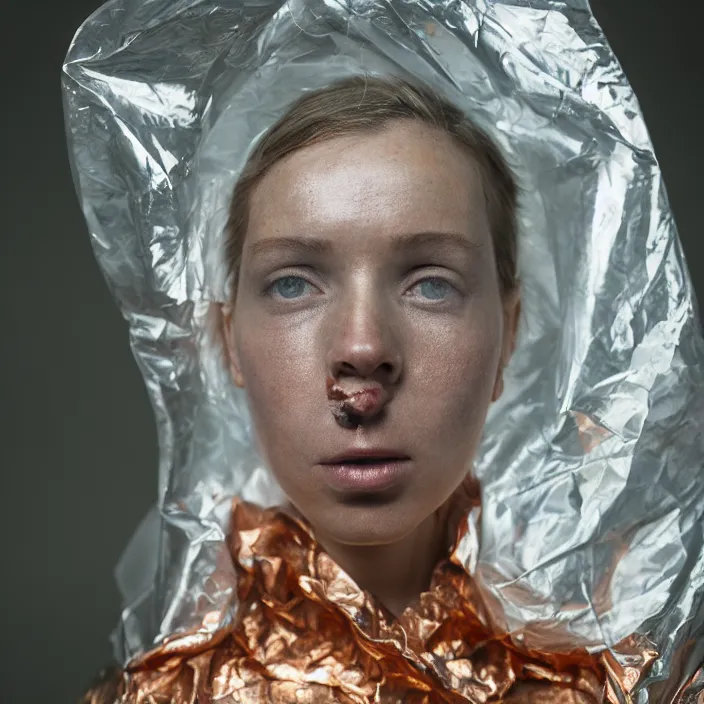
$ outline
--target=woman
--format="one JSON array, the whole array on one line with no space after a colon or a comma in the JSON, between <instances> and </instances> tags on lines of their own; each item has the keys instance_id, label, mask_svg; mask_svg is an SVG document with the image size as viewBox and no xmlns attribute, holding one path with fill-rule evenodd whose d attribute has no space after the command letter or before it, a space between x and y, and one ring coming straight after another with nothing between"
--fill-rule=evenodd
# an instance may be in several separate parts
<instances>
[{"instance_id":1,"label":"woman","mask_svg":"<svg viewBox=\"0 0 704 704\"><path fill-rule=\"evenodd\" d=\"M353 77L304 96L266 133L250 157L234 190L227 233L227 253L234 294L220 316L224 350L234 383L246 390L260 450L291 503L267 511L235 499L229 551L239 574L237 616L231 628L206 642L181 638L142 657L118 677L87 694L85 702L309 702L621 702L656 654L644 638L623 644L632 657L629 678L622 678L612 656L591 655L585 650L547 654L518 647L491 622L481 589L464 567L476 528L479 492L470 470L489 406L502 395L504 371L514 348L519 317L515 180L497 146L461 112L429 90L401 80Z\"/></svg>"}]
</instances>

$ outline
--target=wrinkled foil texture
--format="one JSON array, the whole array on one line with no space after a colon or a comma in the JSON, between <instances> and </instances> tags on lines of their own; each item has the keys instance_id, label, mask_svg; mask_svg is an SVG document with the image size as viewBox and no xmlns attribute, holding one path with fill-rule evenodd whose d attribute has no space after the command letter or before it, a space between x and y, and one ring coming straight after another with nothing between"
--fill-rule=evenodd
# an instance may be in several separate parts
<instances>
[{"instance_id":1,"label":"wrinkled foil texture","mask_svg":"<svg viewBox=\"0 0 704 704\"><path fill-rule=\"evenodd\" d=\"M203 645L184 634L130 663L129 672L92 690L82 704L126 704L136 702L168 702L172 704L292 704L558 704L619 704L633 691L658 655L646 638L634 635L614 647L627 664L622 666L611 649L592 654L584 650L555 653L531 653L512 641L510 634L494 632L477 582L464 565L477 554L480 501L476 478L468 477L443 507L449 554L435 566L428 589L396 618L357 584L321 549L309 524L285 509L261 508L234 498L228 554L221 564L237 563L239 618L233 631L222 629Z\"/></svg>"},{"instance_id":2,"label":"wrinkled foil texture","mask_svg":"<svg viewBox=\"0 0 704 704\"><path fill-rule=\"evenodd\" d=\"M226 539L232 496L271 507L284 497L252 445L246 399L230 382L209 326L213 305L228 298L221 237L231 190L254 142L303 93L350 74L394 74L423 80L462 108L502 146L522 185L520 260L523 295L523 326L502 399L492 407L475 469L483 487L480 552L468 566L495 607L494 619L527 647L548 651L583 645L596 653L637 632L654 640L661 655L632 702L702 701L704 684L704 349L694 295L657 160L633 91L585 0L444 0L112 0L95 12L78 31L63 65L63 88L70 154L76 185L98 263L129 325L130 341L157 415L160 457L157 507L144 519L118 566L117 577L125 605L113 644L124 663L174 634L200 628L203 638L228 625L233 617L237 578L208 581Z\"/></svg>"}]
</instances>

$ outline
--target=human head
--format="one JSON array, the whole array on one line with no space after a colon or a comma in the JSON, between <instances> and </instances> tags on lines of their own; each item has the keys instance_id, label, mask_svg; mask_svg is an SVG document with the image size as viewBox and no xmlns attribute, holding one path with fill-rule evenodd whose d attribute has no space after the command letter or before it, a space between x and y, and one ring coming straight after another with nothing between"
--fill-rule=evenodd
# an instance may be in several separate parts
<instances>
[{"instance_id":1,"label":"human head","mask_svg":"<svg viewBox=\"0 0 704 704\"><path fill-rule=\"evenodd\" d=\"M233 380L247 391L258 442L273 472L296 508L328 539L350 544L381 544L402 539L428 518L447 500L469 470L490 403L502 393L503 370L512 352L518 315L516 248L516 184L497 146L459 110L429 89L395 78L350 77L301 98L263 137L250 156L234 190L227 230L226 250L234 297L226 311L224 329ZM365 449L383 450L404 458L394 480L377 491L357 491L330 475L328 461ZM356 390L372 385L382 399L372 414L344 426L331 410L330 382Z\"/></svg>"}]
</instances>

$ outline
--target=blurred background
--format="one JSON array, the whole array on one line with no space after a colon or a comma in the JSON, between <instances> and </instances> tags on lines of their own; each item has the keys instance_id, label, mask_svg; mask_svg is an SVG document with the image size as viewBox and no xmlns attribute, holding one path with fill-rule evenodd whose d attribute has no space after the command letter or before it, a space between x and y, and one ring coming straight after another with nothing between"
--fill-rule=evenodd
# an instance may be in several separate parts
<instances>
[{"instance_id":1,"label":"blurred background","mask_svg":"<svg viewBox=\"0 0 704 704\"><path fill-rule=\"evenodd\" d=\"M3 2L2 82L3 212L7 213L5 235L0 238L0 347L4 372L0 377L0 605L0 702L5 703L59 704L76 702L98 670L112 660L108 636L119 615L119 600L112 573L121 552L136 526L156 497L157 457L155 426L147 395L128 346L127 329L109 294L94 260L73 187L65 146L60 83L61 63L76 28L100 3L95 0ZM664 175L699 300L704 300L704 241L698 207L702 200L702 39L691 0L592 0L592 7L639 97Z\"/></svg>"}]
</instances>

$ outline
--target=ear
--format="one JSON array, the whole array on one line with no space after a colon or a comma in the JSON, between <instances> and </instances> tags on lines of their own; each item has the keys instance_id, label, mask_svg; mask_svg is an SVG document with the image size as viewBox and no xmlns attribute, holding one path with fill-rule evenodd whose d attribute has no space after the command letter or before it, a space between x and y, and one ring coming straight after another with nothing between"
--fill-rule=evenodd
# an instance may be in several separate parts
<instances>
[{"instance_id":1,"label":"ear","mask_svg":"<svg viewBox=\"0 0 704 704\"><path fill-rule=\"evenodd\" d=\"M503 373L505 368L508 364L515 350L521 309L520 296L520 292L517 288L516 291L505 295L503 301L503 333L501 354L493 391L492 396L492 402L497 401L503 393L504 387Z\"/></svg>"},{"instance_id":2,"label":"ear","mask_svg":"<svg viewBox=\"0 0 704 704\"><path fill-rule=\"evenodd\" d=\"M238 350L235 342L234 325L234 308L230 303L221 305L221 335L227 363L233 382L239 388L244 388L244 379L242 374Z\"/></svg>"}]
</instances>

